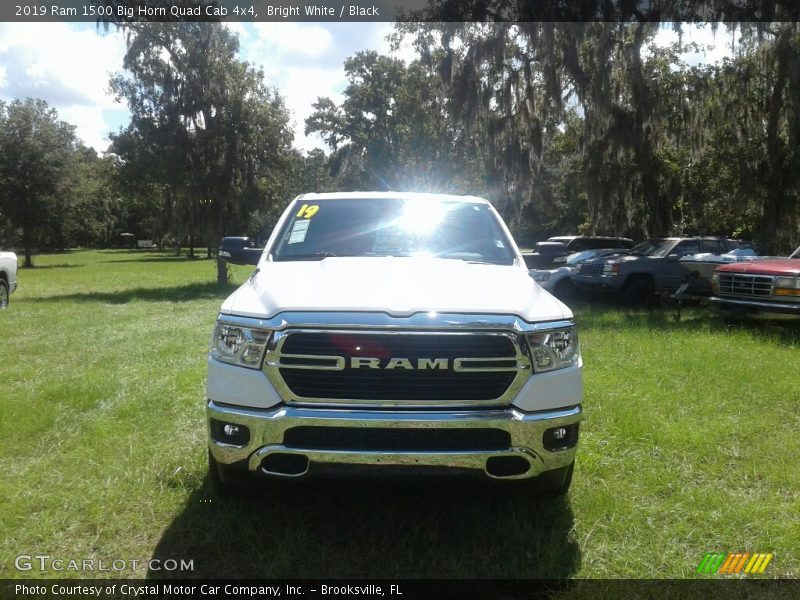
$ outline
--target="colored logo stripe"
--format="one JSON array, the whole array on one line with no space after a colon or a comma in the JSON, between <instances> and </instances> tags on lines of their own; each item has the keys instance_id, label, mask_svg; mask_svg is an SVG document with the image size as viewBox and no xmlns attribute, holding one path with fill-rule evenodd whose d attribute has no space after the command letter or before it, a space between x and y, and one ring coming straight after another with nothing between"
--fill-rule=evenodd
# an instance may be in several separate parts
<instances>
[{"instance_id":1,"label":"colored logo stripe","mask_svg":"<svg viewBox=\"0 0 800 600\"><path fill-rule=\"evenodd\" d=\"M773 553L765 554L754 554L750 561L745 569L745 573L763 573L773 557Z\"/></svg>"},{"instance_id":2,"label":"colored logo stripe","mask_svg":"<svg viewBox=\"0 0 800 600\"><path fill-rule=\"evenodd\" d=\"M708 574L712 573L727 574L737 574L743 572L746 574L759 574L763 573L773 557L773 553L757 553L751 554L747 552L743 553L731 553L727 554L719 553L706 553L703 559L699 565L696 572Z\"/></svg>"},{"instance_id":3,"label":"colored logo stripe","mask_svg":"<svg viewBox=\"0 0 800 600\"><path fill-rule=\"evenodd\" d=\"M702 561L698 567L697 573L713 573L717 571L722 563L726 556L725 554L706 553Z\"/></svg>"}]
</instances>

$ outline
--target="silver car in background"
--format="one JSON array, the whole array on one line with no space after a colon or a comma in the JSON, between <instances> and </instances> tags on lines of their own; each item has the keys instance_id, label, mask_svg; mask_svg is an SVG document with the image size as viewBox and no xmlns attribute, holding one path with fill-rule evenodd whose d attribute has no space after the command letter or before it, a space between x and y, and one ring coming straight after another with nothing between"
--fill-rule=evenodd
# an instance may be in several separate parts
<instances>
[{"instance_id":1,"label":"silver car in background","mask_svg":"<svg viewBox=\"0 0 800 600\"><path fill-rule=\"evenodd\" d=\"M572 281L572 275L578 271L578 266L581 262L595 258L600 258L627 253L627 249L617 248L615 249L593 249L572 253L565 258L563 266L551 269L531 269L530 274L537 283L547 291L562 300L574 299L578 290Z\"/></svg>"}]
</instances>

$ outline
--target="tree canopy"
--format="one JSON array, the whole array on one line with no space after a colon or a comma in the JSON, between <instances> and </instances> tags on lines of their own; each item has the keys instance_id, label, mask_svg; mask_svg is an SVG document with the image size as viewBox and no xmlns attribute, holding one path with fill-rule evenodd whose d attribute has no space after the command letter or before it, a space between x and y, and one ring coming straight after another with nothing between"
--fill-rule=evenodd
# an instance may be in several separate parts
<instances>
[{"instance_id":1,"label":"tree canopy","mask_svg":"<svg viewBox=\"0 0 800 600\"><path fill-rule=\"evenodd\" d=\"M24 101L16 100L8 104L0 103L0 212L13 225L21 230L21 241L25 256L25 267L32 267L32 251L48 227L58 227L58 214L64 210L65 196L70 167L75 159L77 141L74 132L75 127L58 119L57 112L41 100L28 99Z\"/></svg>"},{"instance_id":2,"label":"tree canopy","mask_svg":"<svg viewBox=\"0 0 800 600\"><path fill-rule=\"evenodd\" d=\"M148 23L126 25L128 49L124 61L126 71L112 78L112 88L119 98L126 101L132 113L131 124L113 138L112 150L123 162L123 169L136 174L137 186L146 186L160 197L161 211L178 244L187 237L201 231L209 244L225 235L241 228L249 212L279 199L285 192L282 175L292 155L288 113L280 95L265 86L263 73L237 57L238 40L227 28L207 23ZM224 264L219 260L218 280L227 280Z\"/></svg>"},{"instance_id":3,"label":"tree canopy","mask_svg":"<svg viewBox=\"0 0 800 600\"><path fill-rule=\"evenodd\" d=\"M122 23L128 45L121 71L112 77L111 88L132 111L129 125L112 136L111 150L102 157L81 145L68 125L40 100L16 101L0 108L0 227L18 237L28 257L35 246L109 245L123 230L178 247L201 240L210 256L222 235L259 234L273 225L286 202L298 192L338 190L419 190L482 195L494 202L524 245L554 234L592 233L640 238L672 234L715 234L753 239L767 253L783 253L800 245L800 27L794 21L712 24L713 30L731 40L731 54L718 64L687 59L696 48L686 36L687 24L663 25L636 9L609 22L403 22L396 25L392 43L412 40L418 57L408 62L372 51L357 52L343 63L347 83L341 102L319 97L305 123L306 134L318 134L327 148L303 154L293 148L288 109L278 91L265 86L263 72L239 58L238 37L222 25L207 23ZM482 3L439 0L429 10L490 19L533 5L490 0ZM663 27L674 27L677 41L668 45L652 43ZM731 7L717 0L708 5L722 14ZM218 280L225 279L225 267L218 262Z\"/></svg>"}]
</instances>

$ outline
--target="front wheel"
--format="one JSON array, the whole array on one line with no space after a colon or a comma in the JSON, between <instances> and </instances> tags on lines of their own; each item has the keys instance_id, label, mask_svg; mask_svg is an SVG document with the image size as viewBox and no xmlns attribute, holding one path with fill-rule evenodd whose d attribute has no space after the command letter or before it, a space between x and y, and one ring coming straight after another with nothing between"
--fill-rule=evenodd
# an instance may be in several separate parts
<instances>
[{"instance_id":1,"label":"front wheel","mask_svg":"<svg viewBox=\"0 0 800 600\"><path fill-rule=\"evenodd\" d=\"M217 462L214 458L209 448L208 453L208 476L211 487L215 494L221 498L228 498L232 496L238 488L242 487L246 478L246 474L237 471L231 467Z\"/></svg>"},{"instance_id":2,"label":"front wheel","mask_svg":"<svg viewBox=\"0 0 800 600\"><path fill-rule=\"evenodd\" d=\"M0 310L7 309L9 302L9 295L10 297L9 287L8 283L4 280L0 278Z\"/></svg>"},{"instance_id":3,"label":"front wheel","mask_svg":"<svg viewBox=\"0 0 800 600\"><path fill-rule=\"evenodd\" d=\"M625 301L628 306L639 308L645 308L650 306L653 302L655 295L655 290L653 282L649 279L639 278L628 282L623 289L623 296Z\"/></svg>"},{"instance_id":4,"label":"front wheel","mask_svg":"<svg viewBox=\"0 0 800 600\"><path fill-rule=\"evenodd\" d=\"M554 294L559 300L566 301L573 300L577 295L577 290L575 285L569 278L565 278L557 283L554 290Z\"/></svg>"},{"instance_id":5,"label":"front wheel","mask_svg":"<svg viewBox=\"0 0 800 600\"><path fill-rule=\"evenodd\" d=\"M556 497L562 497L567 495L572 483L574 468L574 461L567 466L556 470L546 472L535 478L524 481L534 493Z\"/></svg>"}]
</instances>

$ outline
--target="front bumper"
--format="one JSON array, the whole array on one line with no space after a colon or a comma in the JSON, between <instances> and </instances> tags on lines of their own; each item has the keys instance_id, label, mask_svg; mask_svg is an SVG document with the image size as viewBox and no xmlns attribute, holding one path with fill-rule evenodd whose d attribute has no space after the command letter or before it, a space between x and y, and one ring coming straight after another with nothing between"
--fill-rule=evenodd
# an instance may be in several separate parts
<instances>
[{"instance_id":1,"label":"front bumper","mask_svg":"<svg viewBox=\"0 0 800 600\"><path fill-rule=\"evenodd\" d=\"M621 291L625 282L623 276L608 276L606 277L583 275L577 273L572 275L572 280L574 284L583 289L597 291L601 291L613 293Z\"/></svg>"},{"instance_id":2,"label":"front bumper","mask_svg":"<svg viewBox=\"0 0 800 600\"><path fill-rule=\"evenodd\" d=\"M800 318L800 303L796 304L777 302L750 300L743 300L713 296L709 299L720 310L724 313L734 316L760 316L768 318L787 318L789 319Z\"/></svg>"},{"instance_id":3,"label":"front bumper","mask_svg":"<svg viewBox=\"0 0 800 600\"><path fill-rule=\"evenodd\" d=\"M573 462L577 444L577 431L581 416L581 405L558 410L524 412L514 408L451 411L431 410L400 411L293 407L284 405L271 409L253 409L222 405L209 400L207 407L210 451L214 459L222 465L235 466L252 473L278 477L302 477L340 469L370 470L396 467L427 472L472 471L494 479L529 479L547 472L567 467ZM350 431L354 428L373 428L408 431L455 430L500 430L508 433L508 446L481 449L465 448L421 449L405 446L401 449L349 447L339 439L335 447L327 444L317 447L296 444L286 438L287 431L300 427L323 428L345 428ZM240 445L222 442L212 426L212 422L246 427L249 434L246 442ZM545 446L545 435L563 426L569 433L565 446L548 450Z\"/></svg>"}]
</instances>

